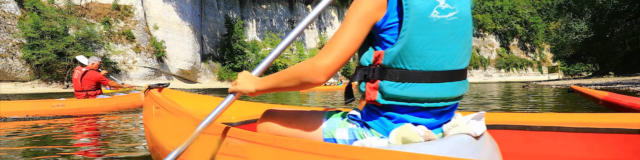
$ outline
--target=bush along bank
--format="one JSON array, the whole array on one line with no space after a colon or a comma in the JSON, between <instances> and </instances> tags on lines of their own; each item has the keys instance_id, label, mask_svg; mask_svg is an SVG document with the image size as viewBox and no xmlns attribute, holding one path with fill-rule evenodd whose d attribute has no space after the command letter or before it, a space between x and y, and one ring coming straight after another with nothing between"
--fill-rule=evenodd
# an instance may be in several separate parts
<instances>
[{"instance_id":1,"label":"bush along bank","mask_svg":"<svg viewBox=\"0 0 640 160\"><path fill-rule=\"evenodd\" d=\"M110 4L104 4L91 2L81 5L76 5L69 2L62 4L54 4L54 1L26 0L20 2L20 6L24 14L20 17L18 26L21 31L20 35L27 41L22 47L23 57L29 66L35 73L34 79L38 79L49 82L65 82L70 81L70 75L72 70L77 64L73 58L78 55L102 57L102 67L112 74L117 74L121 71L113 60L109 59L109 55L114 54L112 44L134 44L134 51L151 50L142 47L136 42L136 38L132 31L134 23L132 19L133 13L131 6L119 5L117 0Z\"/></svg>"},{"instance_id":2,"label":"bush along bank","mask_svg":"<svg viewBox=\"0 0 640 160\"><path fill-rule=\"evenodd\" d=\"M256 67L282 40L283 34L267 32L262 41L253 40L248 42L246 36L244 22L237 18L225 16L225 27L228 31L223 36L218 49L219 56L212 55L205 57L204 61L211 60L221 64L216 73L217 79L223 81L230 81L235 79L238 73L244 70L250 71ZM294 41L271 65L264 73L266 75L274 73L294 65L316 55L320 49L327 42L327 36L322 35L318 44L319 48L306 49L303 42L298 40ZM354 72L355 68L356 60L352 58L340 71L344 75L349 76Z\"/></svg>"}]
</instances>

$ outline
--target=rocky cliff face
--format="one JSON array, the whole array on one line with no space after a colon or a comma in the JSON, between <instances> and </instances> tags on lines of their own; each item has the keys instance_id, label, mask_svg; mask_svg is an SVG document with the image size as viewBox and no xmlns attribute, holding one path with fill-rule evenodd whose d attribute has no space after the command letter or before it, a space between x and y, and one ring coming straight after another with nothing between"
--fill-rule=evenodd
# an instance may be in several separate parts
<instances>
[{"instance_id":1,"label":"rocky cliff face","mask_svg":"<svg viewBox=\"0 0 640 160\"><path fill-rule=\"evenodd\" d=\"M475 82L496 81L520 81L541 80L556 79L561 78L561 74L557 73L548 73L548 66L557 65L552 60L552 56L547 45L540 51L529 52L522 50L518 47L518 40L516 39L510 43L509 48L512 54L525 59L544 62L542 68L542 72L538 71L537 69L529 68L517 71L507 71L495 68L495 61L499 58L498 53L500 50L500 43L498 39L495 35L480 33L479 36L473 38L473 45L475 49L477 49L479 55L490 60L490 65L485 69L474 69L470 70L468 75L469 81ZM540 52L545 55L543 59L535 57L535 52Z\"/></svg>"},{"instance_id":2,"label":"rocky cliff face","mask_svg":"<svg viewBox=\"0 0 640 160\"><path fill-rule=\"evenodd\" d=\"M26 41L18 36L20 31L17 26L18 22L18 18L21 14L20 10L16 2L12 0L0 0L0 74L0 81L22 81L29 80L30 78L31 71L22 58L21 47L20 46Z\"/></svg>"},{"instance_id":3,"label":"rocky cliff face","mask_svg":"<svg viewBox=\"0 0 640 160\"><path fill-rule=\"evenodd\" d=\"M167 52L166 64L170 71L182 75L205 80L213 77L210 67L201 64L201 57L209 55L217 56L217 51L222 35L226 33L225 22L225 16L239 18L245 22L248 40L261 40L268 32L285 34L293 28L295 24L310 12L312 8L312 4L305 0L292 0L288 1L282 0L185 0L181 1L173 0L153 0L143 2L148 23L154 36L166 42ZM306 29L300 38L307 48L314 48L318 43L320 35L332 35L338 27L347 7L331 6L311 26Z\"/></svg>"},{"instance_id":4,"label":"rocky cliff face","mask_svg":"<svg viewBox=\"0 0 640 160\"><path fill-rule=\"evenodd\" d=\"M189 78L204 82L215 79L215 70L212 63L204 62L200 58L211 55L216 56L218 47L223 35L226 31L224 24L226 16L239 18L245 22L246 32L248 40L262 40L268 32L285 34L293 28L295 24L310 12L313 6L309 0L118 0L119 4L132 6L134 14L132 24L118 24L122 25L132 25L136 43L142 46L149 44L151 36L165 42L167 56L158 62L148 51L134 52L135 44L110 44L111 48L106 48L98 53L104 54L111 51L110 58L118 63L124 72L118 76L126 80L162 80L171 78L158 72L141 66L153 67ZM24 41L14 35L20 31L16 27L20 11L14 0L0 0L0 14L3 20L0 26L0 80L25 80L29 78L29 71L21 57L19 45ZM347 10L346 6L333 5L323 12L316 21L309 26L298 39L303 41L306 48L316 48L321 35L330 37L337 30ZM553 77L530 69L514 73L496 69L491 66L485 70L470 70L470 80L476 81L508 79L512 77ZM491 35L484 35L480 37L474 37L473 44L478 50L480 55L490 59L494 65L500 45L495 36ZM531 53L519 50L516 41L509 47L513 53L521 57L532 59ZM111 4L115 0L71 0L75 4L100 3ZM550 60L551 55L547 49L545 53ZM56 0L62 5L66 0Z\"/></svg>"}]
</instances>

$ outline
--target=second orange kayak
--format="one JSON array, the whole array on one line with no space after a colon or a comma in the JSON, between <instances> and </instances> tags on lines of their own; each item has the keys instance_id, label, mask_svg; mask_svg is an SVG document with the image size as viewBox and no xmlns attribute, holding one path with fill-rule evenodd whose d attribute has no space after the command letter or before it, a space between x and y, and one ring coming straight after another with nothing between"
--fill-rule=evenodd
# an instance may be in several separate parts
<instances>
[{"instance_id":1,"label":"second orange kayak","mask_svg":"<svg viewBox=\"0 0 640 160\"><path fill-rule=\"evenodd\" d=\"M598 90L572 85L570 88L584 95L595 102L621 112L640 112L640 98L618 94L610 92Z\"/></svg>"},{"instance_id":2,"label":"second orange kayak","mask_svg":"<svg viewBox=\"0 0 640 160\"><path fill-rule=\"evenodd\" d=\"M16 117L54 116L73 115L87 115L122 110L138 108L142 106L144 96L140 93L131 93L124 95L117 95L107 98L85 99L54 99L30 100L0 101L0 117L9 118Z\"/></svg>"}]
</instances>

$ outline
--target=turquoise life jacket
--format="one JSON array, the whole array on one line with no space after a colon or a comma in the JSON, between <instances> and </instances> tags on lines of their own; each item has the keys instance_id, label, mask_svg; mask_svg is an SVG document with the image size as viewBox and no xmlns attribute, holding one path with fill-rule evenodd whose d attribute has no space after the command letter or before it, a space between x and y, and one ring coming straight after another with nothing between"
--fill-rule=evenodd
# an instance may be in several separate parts
<instances>
[{"instance_id":1,"label":"turquoise life jacket","mask_svg":"<svg viewBox=\"0 0 640 160\"><path fill-rule=\"evenodd\" d=\"M351 80L365 82L359 84L358 88L363 94L367 103L386 105L398 105L428 107L440 107L454 104L460 101L463 95L468 89L467 74L466 70L470 60L472 45L472 34L473 30L471 12L471 0L402 0L402 18L400 31L397 41L388 49L375 51L372 46L360 57L360 65ZM345 93L345 100L349 102L349 95L350 86Z\"/></svg>"}]
</instances>

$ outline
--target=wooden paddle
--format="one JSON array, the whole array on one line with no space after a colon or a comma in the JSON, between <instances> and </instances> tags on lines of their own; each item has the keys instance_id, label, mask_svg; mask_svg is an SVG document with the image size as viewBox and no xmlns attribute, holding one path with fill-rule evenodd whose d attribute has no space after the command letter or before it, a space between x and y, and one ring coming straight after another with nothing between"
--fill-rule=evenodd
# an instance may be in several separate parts
<instances>
[{"instance_id":1,"label":"wooden paddle","mask_svg":"<svg viewBox=\"0 0 640 160\"><path fill-rule=\"evenodd\" d=\"M289 34L283 39L281 43L276 46L270 53L251 73L252 75L257 76L261 76L263 73L282 52L295 40L310 23L314 21L314 19L334 0L321 0L315 7ZM227 95L225 99L200 123L196 129L188 139L181 145L172 151L164 160L173 160L177 158L197 137L201 131L205 129L209 124L217 119L219 114L225 111L231 103L236 100L236 93L232 93Z\"/></svg>"}]
</instances>

